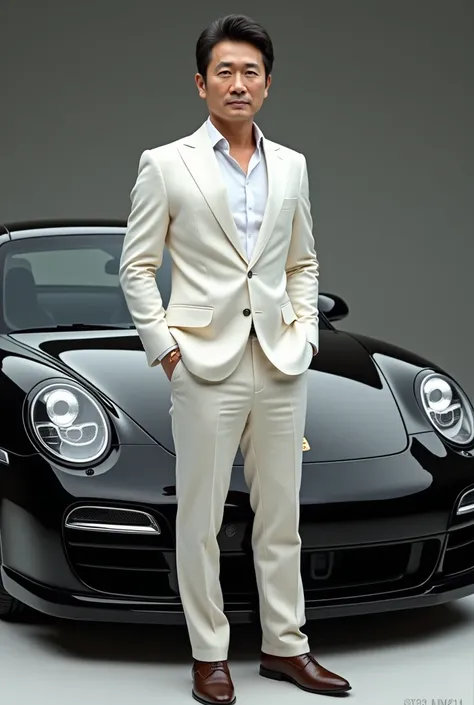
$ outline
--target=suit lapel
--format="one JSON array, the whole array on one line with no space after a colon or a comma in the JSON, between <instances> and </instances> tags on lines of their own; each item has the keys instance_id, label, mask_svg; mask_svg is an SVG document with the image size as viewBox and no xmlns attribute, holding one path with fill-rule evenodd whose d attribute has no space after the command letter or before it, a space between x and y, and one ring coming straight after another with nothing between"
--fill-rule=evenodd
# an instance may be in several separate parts
<instances>
[{"instance_id":1,"label":"suit lapel","mask_svg":"<svg viewBox=\"0 0 474 705\"><path fill-rule=\"evenodd\" d=\"M230 210L227 192L212 145L207 132L206 123L199 130L190 137L185 139L178 147L180 153L191 175L196 183L213 214L232 244L247 264L248 259L241 243L234 219Z\"/></svg>"},{"instance_id":2,"label":"suit lapel","mask_svg":"<svg viewBox=\"0 0 474 705\"><path fill-rule=\"evenodd\" d=\"M263 143L268 177L268 195L262 223L250 262L242 245L229 204L227 192L212 145L208 135L205 122L194 134L184 140L178 145L178 149L185 164L211 210L227 237L249 267L253 266L264 250L270 239L284 198L286 186L286 178L285 161L282 155L279 145L265 139Z\"/></svg>"},{"instance_id":3,"label":"suit lapel","mask_svg":"<svg viewBox=\"0 0 474 705\"><path fill-rule=\"evenodd\" d=\"M267 202L260 230L249 265L251 269L264 250L268 243L274 230L275 224L284 199L286 188L286 179L285 160L283 159L279 145L269 141L264 138L264 150L267 169L268 181L268 193Z\"/></svg>"}]
</instances>

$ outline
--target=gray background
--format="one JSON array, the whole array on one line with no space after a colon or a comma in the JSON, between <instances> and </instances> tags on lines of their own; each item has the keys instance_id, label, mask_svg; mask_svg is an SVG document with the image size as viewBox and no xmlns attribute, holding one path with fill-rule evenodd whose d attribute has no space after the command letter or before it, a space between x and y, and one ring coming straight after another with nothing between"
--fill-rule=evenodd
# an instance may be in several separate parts
<instances>
[{"instance_id":1,"label":"gray background","mask_svg":"<svg viewBox=\"0 0 474 705\"><path fill-rule=\"evenodd\" d=\"M269 137L306 153L309 167L316 242L321 266L321 289L342 295L350 303L350 316L340 327L387 339L416 351L446 367L474 396L472 293L474 182L474 3L470 0L301 0L277 6L273 0L233 3L222 0L160 2L156 0L0 0L1 68L0 221L50 217L127 217L140 151L193 132L207 115L194 86L194 45L200 31L213 19L229 12L245 12L265 24L275 41L276 57L273 87L257 122Z\"/></svg>"}]
</instances>

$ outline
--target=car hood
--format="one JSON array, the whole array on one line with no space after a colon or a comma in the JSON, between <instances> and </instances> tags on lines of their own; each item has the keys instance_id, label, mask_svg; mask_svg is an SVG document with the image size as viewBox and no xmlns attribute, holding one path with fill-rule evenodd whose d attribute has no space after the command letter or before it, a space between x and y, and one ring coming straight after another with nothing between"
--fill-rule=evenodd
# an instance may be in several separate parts
<instances>
[{"instance_id":1,"label":"car hood","mask_svg":"<svg viewBox=\"0 0 474 705\"><path fill-rule=\"evenodd\" d=\"M313 360L308 375L308 407L305 433L306 447L303 457L305 462L326 462L382 456L402 452L408 446L408 437L400 412L389 385L367 350L353 335L338 331L320 330L320 352ZM58 361L97 388L126 413L154 439L171 452L175 452L171 429L170 404L170 384L160 366L149 368L138 335L134 331L116 331L24 333L10 336L23 344ZM235 463L239 466L244 461L238 450Z\"/></svg>"}]
</instances>

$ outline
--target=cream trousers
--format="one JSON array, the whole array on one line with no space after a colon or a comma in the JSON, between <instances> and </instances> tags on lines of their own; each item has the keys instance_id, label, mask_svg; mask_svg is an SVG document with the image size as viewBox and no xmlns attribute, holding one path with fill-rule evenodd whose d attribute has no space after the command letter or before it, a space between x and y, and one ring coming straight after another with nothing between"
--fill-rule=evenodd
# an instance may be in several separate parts
<instances>
[{"instance_id":1,"label":"cream trousers","mask_svg":"<svg viewBox=\"0 0 474 705\"><path fill-rule=\"evenodd\" d=\"M219 382L209 382L192 374L181 360L175 368L171 380L171 417L176 454L176 481L178 505L176 524L176 553L179 589L189 634L193 658L203 661L227 660L230 634L228 621L223 610L223 599L219 578L220 553L217 538L223 521L224 507L230 484L232 467L239 444L245 461L244 470L254 517L252 544L259 597L263 652L279 656L293 656L309 651L307 637L299 630L305 622L305 607L300 568L301 544L299 533L299 497L302 463L302 451L307 401L307 372L297 376L287 376L272 365L264 354L256 337L251 336L239 365L229 377Z\"/></svg>"}]
</instances>

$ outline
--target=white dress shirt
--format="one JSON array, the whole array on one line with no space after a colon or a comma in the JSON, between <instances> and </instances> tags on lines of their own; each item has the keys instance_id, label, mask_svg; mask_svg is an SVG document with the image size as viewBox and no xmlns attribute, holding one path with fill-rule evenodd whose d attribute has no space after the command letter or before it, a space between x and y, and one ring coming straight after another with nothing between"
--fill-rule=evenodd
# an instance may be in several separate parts
<instances>
[{"instance_id":1,"label":"white dress shirt","mask_svg":"<svg viewBox=\"0 0 474 705\"><path fill-rule=\"evenodd\" d=\"M256 149L251 158L246 174L238 163L230 154L230 145L209 119L206 123L209 135L227 192L229 204L244 250L249 260L253 252L262 222L268 195L268 181L265 157L263 147L263 135L258 126L254 124ZM160 356L160 360L178 346L173 346L163 352Z\"/></svg>"},{"instance_id":2,"label":"white dress shirt","mask_svg":"<svg viewBox=\"0 0 474 705\"><path fill-rule=\"evenodd\" d=\"M268 182L265 158L262 141L263 135L259 128L254 124L256 149L251 158L246 174L238 163L230 154L230 145L213 124L209 118L206 124L211 141L227 191L229 204L243 247L249 260L253 252L262 222L268 195Z\"/></svg>"}]
</instances>

